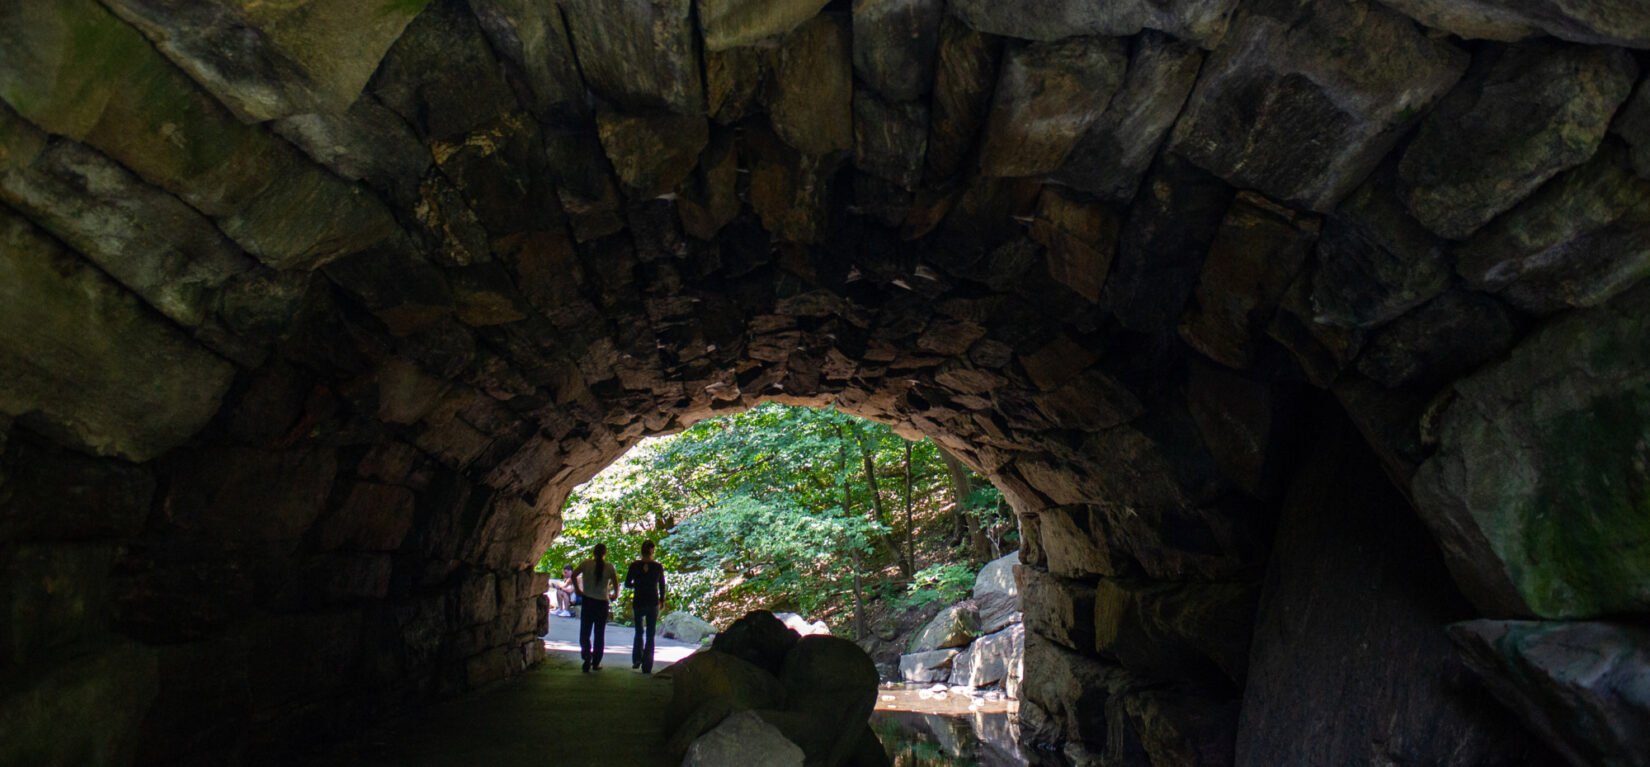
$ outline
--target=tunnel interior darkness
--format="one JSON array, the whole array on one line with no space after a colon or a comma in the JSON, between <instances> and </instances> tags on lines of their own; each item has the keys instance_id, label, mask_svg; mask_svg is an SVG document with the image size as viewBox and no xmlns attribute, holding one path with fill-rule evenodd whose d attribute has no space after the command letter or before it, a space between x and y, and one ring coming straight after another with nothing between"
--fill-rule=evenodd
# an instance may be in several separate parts
<instances>
[{"instance_id":1,"label":"tunnel interior darkness","mask_svg":"<svg viewBox=\"0 0 1650 767\"><path fill-rule=\"evenodd\" d=\"M0 764L288 764L296 746L515 675L541 658L544 578L532 572L570 491L642 438L765 401L832 407L936 440L1006 493L1021 523L1026 650L1021 736L1083 764L1636 764L1650 755L1644 614L1650 607L1650 293L1638 282L1650 269L1650 8L1628 3L1252 0L999 3L991 0L434 0L283 3L58 0L0 5L0 714Z\"/></svg>"}]
</instances>

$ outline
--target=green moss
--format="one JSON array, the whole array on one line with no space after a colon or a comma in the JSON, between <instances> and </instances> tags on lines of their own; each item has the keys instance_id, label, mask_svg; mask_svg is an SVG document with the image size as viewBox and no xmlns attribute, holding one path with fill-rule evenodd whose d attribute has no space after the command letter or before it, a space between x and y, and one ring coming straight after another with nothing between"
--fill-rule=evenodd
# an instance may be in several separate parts
<instances>
[{"instance_id":1,"label":"green moss","mask_svg":"<svg viewBox=\"0 0 1650 767\"><path fill-rule=\"evenodd\" d=\"M385 0L378 12L381 17L403 16L408 17L416 16L428 4L429 0Z\"/></svg>"},{"instance_id":2,"label":"green moss","mask_svg":"<svg viewBox=\"0 0 1650 767\"><path fill-rule=\"evenodd\" d=\"M1526 508L1517 513L1523 556L1508 558L1509 572L1535 612L1548 617L1573 617L1641 611L1650 606L1650 479L1646 465L1650 460L1650 389L1639 388L1593 399L1586 408L1550 421L1542 447L1542 482Z\"/></svg>"}]
</instances>

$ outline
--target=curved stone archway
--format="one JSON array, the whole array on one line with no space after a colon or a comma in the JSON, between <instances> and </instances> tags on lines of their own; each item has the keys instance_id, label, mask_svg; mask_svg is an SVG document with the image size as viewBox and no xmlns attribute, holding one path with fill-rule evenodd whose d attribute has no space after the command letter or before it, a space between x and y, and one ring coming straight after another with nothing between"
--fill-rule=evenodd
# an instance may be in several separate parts
<instances>
[{"instance_id":1,"label":"curved stone archway","mask_svg":"<svg viewBox=\"0 0 1650 767\"><path fill-rule=\"evenodd\" d=\"M411 702L477 688L536 661L543 585L531 572L568 492L642 437L770 399L834 407L938 440L1005 490L1021 518L1029 649L1025 737L1117 763L1538 763L1548 747L1578 763L1631 760L1644 746L1620 719L1556 701L1618 693L1570 673L1585 662L1642 678L1643 636L1623 621L1646 612L1645 428L1650 415L1644 276L1650 261L1649 11L1550 3L1306 0L1009 4L962 0L757 3L734 0L457 0L266 4L65 0L0 9L0 540L8 604L0 721L19 723L13 752L24 761L157 764L288 759L292 732L341 733ZM1587 659L1548 652L1571 634L1615 650ZM1542 734L1532 745L1479 685ZM1638 717L1650 701L1611 702Z\"/></svg>"}]
</instances>

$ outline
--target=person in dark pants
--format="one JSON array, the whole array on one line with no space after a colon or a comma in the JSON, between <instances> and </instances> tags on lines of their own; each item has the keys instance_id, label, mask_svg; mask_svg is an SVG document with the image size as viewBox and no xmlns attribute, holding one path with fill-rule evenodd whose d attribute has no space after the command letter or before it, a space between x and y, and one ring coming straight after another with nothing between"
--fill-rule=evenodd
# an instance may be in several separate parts
<instances>
[{"instance_id":1,"label":"person in dark pants","mask_svg":"<svg viewBox=\"0 0 1650 767\"><path fill-rule=\"evenodd\" d=\"M655 648L655 633L660 610L666 595L664 567L653 559L655 544L651 541L645 541L641 547L641 559L630 563L624 585L633 591L633 607L635 623L635 637L633 647L633 668L640 668L644 674L651 674Z\"/></svg>"},{"instance_id":2,"label":"person in dark pants","mask_svg":"<svg viewBox=\"0 0 1650 767\"><path fill-rule=\"evenodd\" d=\"M582 599L579 633L583 671L600 670L605 640L605 629L608 618L610 601L617 598L619 592L616 571L613 566L605 561L606 548L604 544L597 544L593 550L593 558L581 562L574 572L573 580L575 592Z\"/></svg>"}]
</instances>

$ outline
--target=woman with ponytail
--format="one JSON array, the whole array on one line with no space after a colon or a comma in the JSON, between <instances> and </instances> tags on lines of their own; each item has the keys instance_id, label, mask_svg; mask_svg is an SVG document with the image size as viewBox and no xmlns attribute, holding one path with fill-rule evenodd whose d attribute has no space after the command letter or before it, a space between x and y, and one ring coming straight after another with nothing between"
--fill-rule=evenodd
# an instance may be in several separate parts
<instances>
[{"instance_id":1,"label":"woman with ponytail","mask_svg":"<svg viewBox=\"0 0 1650 767\"><path fill-rule=\"evenodd\" d=\"M584 600L580 613L580 626L579 633L583 671L600 670L605 640L605 630L609 614L610 601L618 597L618 580L615 568L605 561L606 548L605 544L596 544L593 550L593 558L582 561L575 570L573 581L575 592Z\"/></svg>"}]
</instances>

